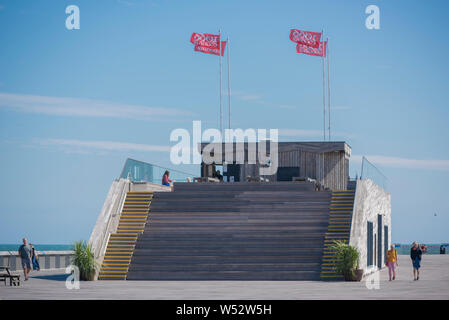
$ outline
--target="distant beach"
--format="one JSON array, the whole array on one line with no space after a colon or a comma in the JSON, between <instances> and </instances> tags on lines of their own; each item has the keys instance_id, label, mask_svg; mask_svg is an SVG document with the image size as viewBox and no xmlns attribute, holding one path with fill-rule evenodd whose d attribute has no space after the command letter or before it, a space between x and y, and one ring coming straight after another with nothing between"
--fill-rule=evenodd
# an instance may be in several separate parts
<instances>
[{"instance_id":1,"label":"distant beach","mask_svg":"<svg viewBox=\"0 0 449 320\"><path fill-rule=\"evenodd\" d=\"M41 251L60 251L73 250L73 245L69 244L33 244L36 250ZM16 243L18 244L0 244L0 251L17 251L20 245L20 243Z\"/></svg>"}]
</instances>

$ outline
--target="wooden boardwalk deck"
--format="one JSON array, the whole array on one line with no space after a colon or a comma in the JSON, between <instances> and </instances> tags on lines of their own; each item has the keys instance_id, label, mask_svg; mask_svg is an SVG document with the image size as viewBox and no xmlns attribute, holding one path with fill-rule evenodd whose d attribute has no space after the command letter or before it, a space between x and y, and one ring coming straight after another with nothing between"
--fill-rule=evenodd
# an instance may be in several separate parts
<instances>
[{"instance_id":1,"label":"wooden boardwalk deck","mask_svg":"<svg viewBox=\"0 0 449 320\"><path fill-rule=\"evenodd\" d=\"M421 280L414 282L413 278L410 260L408 256L399 256L399 266L397 279L393 282L388 282L388 271L384 269L380 272L380 290L368 290L365 282L354 283L346 282L298 281L108 281L80 282L80 290L68 290L65 286L66 275L61 272L33 272L29 281L23 282L21 287L11 287L0 284L0 299L152 299L199 299L203 300L214 299L421 299L449 299L449 275L447 271L449 263L449 255L424 255L422 265Z\"/></svg>"}]
</instances>

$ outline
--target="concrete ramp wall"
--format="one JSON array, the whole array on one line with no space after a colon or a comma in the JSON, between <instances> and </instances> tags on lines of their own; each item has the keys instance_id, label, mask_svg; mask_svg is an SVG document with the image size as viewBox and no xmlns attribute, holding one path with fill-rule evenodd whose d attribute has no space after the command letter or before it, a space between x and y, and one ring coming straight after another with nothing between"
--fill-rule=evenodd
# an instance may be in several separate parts
<instances>
[{"instance_id":1,"label":"concrete ramp wall","mask_svg":"<svg viewBox=\"0 0 449 320\"><path fill-rule=\"evenodd\" d=\"M97 262L101 265L108 242L110 234L116 232L120 218L121 213L126 196L127 193L133 191L147 191L170 192L171 188L146 182L131 182L126 179L118 179L113 181L110 188L101 211L90 237L89 242L92 246Z\"/></svg>"},{"instance_id":2,"label":"concrete ramp wall","mask_svg":"<svg viewBox=\"0 0 449 320\"><path fill-rule=\"evenodd\" d=\"M385 248L390 246L391 242L391 195L372 181L368 179L359 180L356 183L356 188L350 238L350 245L358 248L360 255L360 268L367 274L376 271L384 266L385 252ZM368 231L368 222L372 223L372 235ZM368 256L371 255L372 264L368 266ZM385 238L385 226L388 226L388 236ZM371 250L369 245L370 237L371 239ZM379 225L381 233L379 238ZM379 259L383 262L379 264ZM379 257L379 248L381 256Z\"/></svg>"},{"instance_id":3,"label":"concrete ramp wall","mask_svg":"<svg viewBox=\"0 0 449 320\"><path fill-rule=\"evenodd\" d=\"M98 217L90 238L89 243L92 245L96 259L99 260L104 253L105 245L105 241L107 244L107 238L112 229L117 226L119 218L120 210L127 192L129 191L130 183L127 179L119 179L112 182L111 186L107 195L101 211Z\"/></svg>"}]
</instances>

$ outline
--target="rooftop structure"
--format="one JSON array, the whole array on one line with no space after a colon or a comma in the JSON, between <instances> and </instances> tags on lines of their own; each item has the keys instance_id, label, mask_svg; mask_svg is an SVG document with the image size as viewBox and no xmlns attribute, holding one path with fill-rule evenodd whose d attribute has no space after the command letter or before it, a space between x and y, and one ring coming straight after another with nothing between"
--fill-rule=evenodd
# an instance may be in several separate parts
<instances>
[{"instance_id":1,"label":"rooftop structure","mask_svg":"<svg viewBox=\"0 0 449 320\"><path fill-rule=\"evenodd\" d=\"M348 186L349 172L349 159L351 155L351 147L344 142L277 142L277 159L271 158L275 156L267 143L267 155L272 160L270 164L276 163L278 168L276 173L272 175L260 175L260 168L268 165L258 160L252 162L248 160L253 158L249 154L250 150L258 151L256 143L232 143L214 144L202 143L200 149L202 156L207 156L214 159L214 163L202 162L201 177L213 177L216 165L223 165L223 175L225 181L244 182L249 177L253 179L263 178L269 181L288 181L314 179L323 189L338 190L346 190ZM239 158L243 160L239 162Z\"/></svg>"}]
</instances>

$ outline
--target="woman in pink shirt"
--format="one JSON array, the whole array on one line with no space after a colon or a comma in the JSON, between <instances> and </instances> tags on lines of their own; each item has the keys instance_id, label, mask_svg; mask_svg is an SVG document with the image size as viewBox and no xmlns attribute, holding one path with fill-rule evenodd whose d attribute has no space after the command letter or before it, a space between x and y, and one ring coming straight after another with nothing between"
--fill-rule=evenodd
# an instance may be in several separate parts
<instances>
[{"instance_id":1,"label":"woman in pink shirt","mask_svg":"<svg viewBox=\"0 0 449 320\"><path fill-rule=\"evenodd\" d=\"M171 178L170 180L169 178L169 174L170 174L169 170L166 170L162 178L162 185L166 186L170 186L170 185L172 182Z\"/></svg>"}]
</instances>

